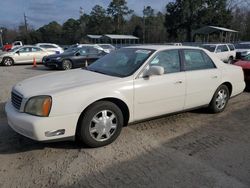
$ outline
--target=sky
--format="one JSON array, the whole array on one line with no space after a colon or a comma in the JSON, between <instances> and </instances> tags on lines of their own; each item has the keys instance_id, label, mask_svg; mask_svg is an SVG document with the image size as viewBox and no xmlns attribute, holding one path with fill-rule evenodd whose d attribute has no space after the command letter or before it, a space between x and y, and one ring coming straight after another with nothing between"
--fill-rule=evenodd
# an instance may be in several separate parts
<instances>
[{"instance_id":1,"label":"sky","mask_svg":"<svg viewBox=\"0 0 250 188\"><path fill-rule=\"evenodd\" d=\"M97 4L107 8L111 0L0 0L0 27L16 28L22 23L24 23L24 12L27 17L27 21L29 25L36 29L52 21L56 21L62 24L64 22L70 18L79 18L80 7L82 7L85 13L89 14L92 8ZM129 8L134 10L137 15L141 15L144 6L150 6L157 11L164 11L165 7L169 0L127 0L128 6Z\"/></svg>"}]
</instances>

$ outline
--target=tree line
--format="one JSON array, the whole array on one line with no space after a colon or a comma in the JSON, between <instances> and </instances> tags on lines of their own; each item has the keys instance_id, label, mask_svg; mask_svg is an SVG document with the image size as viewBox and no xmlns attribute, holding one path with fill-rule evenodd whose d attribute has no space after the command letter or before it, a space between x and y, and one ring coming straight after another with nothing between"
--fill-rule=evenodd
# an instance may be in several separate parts
<instances>
[{"instance_id":1,"label":"tree line","mask_svg":"<svg viewBox=\"0 0 250 188\"><path fill-rule=\"evenodd\" d=\"M60 44L69 44L89 42L85 39L87 34L94 34L98 35L107 34L129 34L139 37L141 43L183 42L192 42L192 35L193 31L203 26L210 25L230 28L240 31L240 36L242 40L250 40L250 13L249 4L247 1L233 0L196 0L195 2L192 0L177 0L173 2L172 1L167 4L164 11L156 11L150 6L145 6L140 15L136 14L133 10L128 7L126 0L112 0L106 9L99 5L95 5L89 14L81 14L79 19L70 18L62 24L55 21L53 21L35 30L32 27L28 26L28 31L26 26L22 24L16 29L3 28L3 36L4 42L11 42L15 40L21 40L27 44L31 44L41 42L48 42Z\"/></svg>"}]
</instances>

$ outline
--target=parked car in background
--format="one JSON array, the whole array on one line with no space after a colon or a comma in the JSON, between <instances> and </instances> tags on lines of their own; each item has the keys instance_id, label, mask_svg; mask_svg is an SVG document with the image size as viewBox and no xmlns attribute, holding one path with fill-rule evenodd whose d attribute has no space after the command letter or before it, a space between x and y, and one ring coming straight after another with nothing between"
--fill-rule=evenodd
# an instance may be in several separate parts
<instances>
[{"instance_id":1,"label":"parked car in background","mask_svg":"<svg viewBox=\"0 0 250 188\"><path fill-rule=\"evenodd\" d=\"M117 49L112 45L110 44L98 44L98 46L100 46L104 52L109 53L110 53L115 50Z\"/></svg>"},{"instance_id":2,"label":"parked car in background","mask_svg":"<svg viewBox=\"0 0 250 188\"><path fill-rule=\"evenodd\" d=\"M239 43L235 45L236 51L236 59L241 59L250 54L250 42L241 42L243 43Z\"/></svg>"},{"instance_id":3,"label":"parked car in background","mask_svg":"<svg viewBox=\"0 0 250 188\"><path fill-rule=\"evenodd\" d=\"M250 54L244 57L243 58L243 59L238 61L235 63L233 64L241 67L242 67L242 68L244 72L245 81L248 83L250 83Z\"/></svg>"},{"instance_id":4,"label":"parked car in background","mask_svg":"<svg viewBox=\"0 0 250 188\"><path fill-rule=\"evenodd\" d=\"M233 44L204 44L200 46L210 51L211 52L215 53L217 57L221 60L226 63L232 64L234 60L236 57L236 53L235 48Z\"/></svg>"},{"instance_id":5,"label":"parked car in background","mask_svg":"<svg viewBox=\"0 0 250 188\"><path fill-rule=\"evenodd\" d=\"M166 43L164 44L168 45L181 46L182 46L182 43Z\"/></svg>"},{"instance_id":6,"label":"parked car in background","mask_svg":"<svg viewBox=\"0 0 250 188\"><path fill-rule=\"evenodd\" d=\"M23 46L23 45L22 41L16 41L12 43L12 48L10 49L14 49L14 48Z\"/></svg>"},{"instance_id":7,"label":"parked car in background","mask_svg":"<svg viewBox=\"0 0 250 188\"><path fill-rule=\"evenodd\" d=\"M71 45L68 49L73 48L90 47L93 47L97 49L105 52L106 53L110 53L110 52L115 50L116 49L113 45L109 44L73 44L75 45Z\"/></svg>"},{"instance_id":8,"label":"parked car in background","mask_svg":"<svg viewBox=\"0 0 250 188\"><path fill-rule=\"evenodd\" d=\"M15 41L11 44L8 44L8 43L3 46L2 50L5 51L9 51L14 48L23 46L23 43L20 41Z\"/></svg>"},{"instance_id":9,"label":"parked car in background","mask_svg":"<svg viewBox=\"0 0 250 188\"><path fill-rule=\"evenodd\" d=\"M23 63L32 63L34 58L36 59L36 62L42 62L43 57L52 54L52 53L45 50L39 47L35 46L30 46L26 45L28 46L17 47L7 52L0 55L0 62L1 64L6 66L10 66L14 64Z\"/></svg>"},{"instance_id":10,"label":"parked car in background","mask_svg":"<svg viewBox=\"0 0 250 188\"><path fill-rule=\"evenodd\" d=\"M11 50L12 46L12 44L5 43L7 44L3 45L2 50L2 51L6 51L4 52Z\"/></svg>"},{"instance_id":11,"label":"parked car in background","mask_svg":"<svg viewBox=\"0 0 250 188\"><path fill-rule=\"evenodd\" d=\"M87 66L106 54L106 53L92 46L85 46L81 47L75 48L70 48L63 53L62 54L52 55L43 58L43 63L46 67L59 69L64 70L81 67Z\"/></svg>"},{"instance_id":12,"label":"parked car in background","mask_svg":"<svg viewBox=\"0 0 250 188\"><path fill-rule=\"evenodd\" d=\"M59 54L64 52L63 47L62 49L59 45L50 43L38 43L34 45L45 49L48 51L53 52L56 54Z\"/></svg>"},{"instance_id":13,"label":"parked car in background","mask_svg":"<svg viewBox=\"0 0 250 188\"><path fill-rule=\"evenodd\" d=\"M229 98L241 93L245 87L244 76L241 68L223 63L211 53L204 49L192 47L168 46L139 46L119 49L101 58L84 69L79 69L53 74L48 74L24 80L13 87L11 100L6 103L5 109L9 125L17 132L32 139L40 141L48 141L75 138L90 147L98 147L106 145L114 141L120 134L122 127L130 123L167 114L207 106L211 112L216 113L222 112L226 108Z\"/></svg>"}]
</instances>

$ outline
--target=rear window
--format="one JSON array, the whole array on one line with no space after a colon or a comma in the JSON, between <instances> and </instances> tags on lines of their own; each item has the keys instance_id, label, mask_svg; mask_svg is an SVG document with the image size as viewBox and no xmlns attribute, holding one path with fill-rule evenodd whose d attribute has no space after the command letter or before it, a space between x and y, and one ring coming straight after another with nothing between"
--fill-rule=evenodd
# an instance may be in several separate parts
<instances>
[{"instance_id":1,"label":"rear window","mask_svg":"<svg viewBox=\"0 0 250 188\"><path fill-rule=\"evenodd\" d=\"M235 49L234 45L230 44L228 46L230 50L231 51L235 50Z\"/></svg>"},{"instance_id":2,"label":"rear window","mask_svg":"<svg viewBox=\"0 0 250 188\"><path fill-rule=\"evenodd\" d=\"M48 49L49 48L57 48L55 46L51 45L40 45L40 47Z\"/></svg>"}]
</instances>

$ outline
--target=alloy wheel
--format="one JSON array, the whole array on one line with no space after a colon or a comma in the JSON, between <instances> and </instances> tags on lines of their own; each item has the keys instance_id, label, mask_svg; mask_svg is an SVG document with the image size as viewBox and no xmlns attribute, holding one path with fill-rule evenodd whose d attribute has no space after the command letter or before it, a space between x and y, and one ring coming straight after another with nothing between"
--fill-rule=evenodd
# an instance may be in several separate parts
<instances>
[{"instance_id":1,"label":"alloy wheel","mask_svg":"<svg viewBox=\"0 0 250 188\"><path fill-rule=\"evenodd\" d=\"M90 134L93 139L99 142L102 142L107 140L110 139L115 132L117 128L117 125L118 121L116 116L115 113L109 110L105 110L98 112L92 119L89 126L89 128Z\"/></svg>"}]
</instances>

